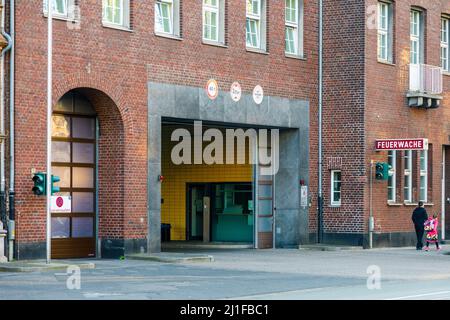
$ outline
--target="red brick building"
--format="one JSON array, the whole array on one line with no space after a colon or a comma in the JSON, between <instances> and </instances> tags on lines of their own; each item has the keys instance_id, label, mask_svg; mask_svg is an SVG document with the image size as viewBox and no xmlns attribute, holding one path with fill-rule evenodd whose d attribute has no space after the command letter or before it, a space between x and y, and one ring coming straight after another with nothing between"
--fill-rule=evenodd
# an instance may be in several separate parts
<instances>
[{"instance_id":1,"label":"red brick building","mask_svg":"<svg viewBox=\"0 0 450 320\"><path fill-rule=\"evenodd\" d=\"M373 241L375 246L391 246L414 245L415 237L410 215L419 201L423 201L429 214L438 213L443 225L441 237L446 230L448 238L450 216L448 178L449 158L444 156L448 153L449 138L448 115L450 80L448 69L448 15L450 11L449 0L425 1L351 1L325 1L324 106L325 137L324 146L324 179L329 191L332 172L337 172L342 184L342 197L337 205L333 204L329 192L325 191L325 241L369 246L369 215L373 211L374 223ZM428 151L375 151L375 140L380 139L396 139L419 138L428 139L429 145ZM387 181L373 180L372 197L371 202L370 161L377 162L389 162L395 171ZM442 66L446 70L442 71L436 69Z\"/></svg>"},{"instance_id":2,"label":"red brick building","mask_svg":"<svg viewBox=\"0 0 450 320\"><path fill-rule=\"evenodd\" d=\"M60 195L72 197L72 213L52 213L52 257L98 256L109 257L148 250L159 250L161 214L159 170L152 167L153 147L159 148L160 135L152 132L163 126L168 117L159 115L158 122L152 122L148 109L159 102L150 94L164 87L161 99L171 90L198 90L202 101L206 95L204 88L209 79L216 79L221 93L212 108L224 108L231 84L236 80L242 85L242 100L234 106L243 109L258 107L251 99L253 89L259 84L264 90L264 102L260 105L276 115L276 103L284 104L279 108L287 113L298 100L303 112L296 118L304 118L308 127L302 140L311 145L311 162L304 161L302 167L306 174L300 177L314 191L316 166L315 162L317 97L317 47L318 7L314 1L292 1L289 19L285 19L285 3L276 1L253 1L249 7L241 0L195 1L100 1L56 0L54 9L53 86L54 115L53 120L53 170L62 178ZM33 195L33 173L46 171L46 147L47 21L46 0L23 1L15 2L14 156L14 186L10 185L9 165L6 171L7 191L14 194L15 212L15 257L21 259L46 257L46 215L45 198ZM291 231L292 237L278 246L299 244L307 239L307 222L301 224L304 231L300 237L300 227ZM248 119L247 123L259 128L271 124L289 129L289 124ZM180 116L175 113L171 117L202 121L201 117ZM285 44L286 29L289 33L289 47ZM237 120L222 122L238 124L246 122ZM6 2L6 11L10 11L10 3Z\"/></svg>"},{"instance_id":3,"label":"red brick building","mask_svg":"<svg viewBox=\"0 0 450 320\"><path fill-rule=\"evenodd\" d=\"M171 226L172 240L250 243L253 248L290 247L316 242L320 230L326 243L369 246L369 216L374 217L373 246L412 245L414 241L411 212L419 200L424 200L429 213L439 212L448 232L449 215L447 182L450 175L449 131L447 110L449 95L449 24L450 4L448 0L424 1L324 0L323 139L323 230L318 229L318 102L319 2L306 0L271 1L210 0L198 1L166 0L136 1L131 0L103 1L55 0L53 31L53 173L61 177L59 196L71 201L69 211L52 213L52 254L54 258L96 256L105 258L161 249L161 224ZM14 255L17 259L44 258L47 250L45 197L33 195L33 174L46 171L47 17L46 0L6 1L7 19L14 3L14 51L5 54L5 65L8 72L14 53L14 74L6 72L7 78L14 77L13 97L5 84L5 111L15 122L5 122L7 136L5 158L6 202L3 221L7 210L15 221ZM209 129L279 129L279 171L270 177L259 174L259 166L244 165L182 166L175 169L167 161L176 128L192 133L200 120L204 126L202 135ZM428 151L375 151L376 139L427 138ZM388 162L393 166L388 180L376 180L374 162ZM229 95L233 82L239 82L237 97ZM264 90L262 102L256 96L258 86ZM6 32L12 33L11 25L6 22ZM257 150L267 148L257 143Z\"/></svg>"}]
</instances>

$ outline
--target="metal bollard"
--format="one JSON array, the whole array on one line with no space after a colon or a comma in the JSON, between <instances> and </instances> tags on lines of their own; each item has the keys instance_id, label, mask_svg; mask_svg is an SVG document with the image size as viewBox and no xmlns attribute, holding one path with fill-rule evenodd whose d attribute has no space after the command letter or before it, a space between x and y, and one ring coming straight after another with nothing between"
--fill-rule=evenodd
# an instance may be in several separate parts
<instances>
[{"instance_id":1,"label":"metal bollard","mask_svg":"<svg viewBox=\"0 0 450 320\"><path fill-rule=\"evenodd\" d=\"M7 231L3 229L3 225L1 221L0 223L0 263L4 263L8 262L8 261L5 255L5 242L7 235Z\"/></svg>"}]
</instances>

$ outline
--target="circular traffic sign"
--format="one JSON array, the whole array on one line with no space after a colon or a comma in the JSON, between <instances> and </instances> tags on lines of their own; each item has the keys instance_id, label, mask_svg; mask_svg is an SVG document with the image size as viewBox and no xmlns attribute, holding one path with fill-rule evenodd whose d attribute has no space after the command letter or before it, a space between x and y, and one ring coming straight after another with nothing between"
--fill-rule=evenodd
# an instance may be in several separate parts
<instances>
[{"instance_id":1,"label":"circular traffic sign","mask_svg":"<svg viewBox=\"0 0 450 320\"><path fill-rule=\"evenodd\" d=\"M264 93L263 88L259 85L258 85L254 88L253 93L253 99L256 104L260 105L262 102L264 98Z\"/></svg>"},{"instance_id":2,"label":"circular traffic sign","mask_svg":"<svg viewBox=\"0 0 450 320\"><path fill-rule=\"evenodd\" d=\"M239 82L233 82L230 89L230 94L233 101L236 102L240 101L242 93L241 84L240 86Z\"/></svg>"},{"instance_id":3,"label":"circular traffic sign","mask_svg":"<svg viewBox=\"0 0 450 320\"><path fill-rule=\"evenodd\" d=\"M206 91L209 98L212 100L216 99L219 93L219 89L217 81L213 79L210 79L207 83L206 87Z\"/></svg>"}]
</instances>

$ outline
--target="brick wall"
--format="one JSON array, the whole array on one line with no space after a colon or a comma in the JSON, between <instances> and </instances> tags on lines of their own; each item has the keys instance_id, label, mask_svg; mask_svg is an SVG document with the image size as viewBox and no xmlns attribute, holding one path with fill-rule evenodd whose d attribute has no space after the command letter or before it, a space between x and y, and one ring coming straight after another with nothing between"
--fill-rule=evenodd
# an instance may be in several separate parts
<instances>
[{"instance_id":1,"label":"brick wall","mask_svg":"<svg viewBox=\"0 0 450 320\"><path fill-rule=\"evenodd\" d=\"M54 20L54 103L69 90L77 88L92 88L102 92L113 101L117 112L112 112L120 129L119 116L123 124L123 166L118 164L110 167L123 171L123 222L123 230L107 227L103 234L114 237L121 236L132 239L146 237L147 197L147 81L154 81L203 87L209 78L217 79L221 90L228 91L232 81L240 81L244 92L251 92L256 84L262 85L267 95L307 99L311 101L311 191L316 189L316 153L317 79L317 3L312 1L305 1L305 40L304 44L306 59L295 59L284 57L284 1L270 1L268 40L269 54L261 54L245 51L245 2L240 0L227 0L226 31L227 48L201 44L201 1L183 1L182 11L182 41L154 36L154 1L132 1L132 33L103 27L101 21L102 12L100 2L93 0L80 1L81 21L80 30L69 28L66 21ZM45 169L45 147L46 73L46 42L47 20L42 15L42 0L16 0L16 9L16 186L19 242L43 241L45 237L45 209L43 200L35 198L30 192L31 184L30 176L31 168ZM109 209L115 201L114 194L102 193L102 203ZM105 219L105 224L114 224L118 221ZM106 156L113 151L105 151Z\"/></svg>"},{"instance_id":2,"label":"brick wall","mask_svg":"<svg viewBox=\"0 0 450 320\"><path fill-rule=\"evenodd\" d=\"M450 2L446 0L429 1L425 0L406 1L394 1L395 19L395 27L394 64L384 64L377 61L377 29L367 29L366 48L366 77L365 81L366 93L366 111L365 115L366 143L365 169L368 173L370 160L387 161L387 152L374 152L375 139L386 138L428 138L432 148L430 148L429 185L428 198L431 205L426 207L429 214L441 212L442 145L450 143L449 139L450 129L448 122L450 118L450 79L449 75L444 75L444 98L439 108L428 110L408 107L406 93L409 89L410 25L410 10L412 5L425 9L425 41L426 45L425 54L425 63L436 66L440 66L440 18L443 13L450 13ZM387 206L387 183L383 181L376 181L374 185L374 212L377 232L412 232L411 213L415 206L404 205L403 188L403 161L399 161L397 167L399 172L397 176L398 181L397 205ZM417 157L413 165L416 172L413 176L413 202L417 203L419 195L419 178L417 171L419 165ZM376 5L377 1L373 0L367 0L365 5Z\"/></svg>"}]
</instances>

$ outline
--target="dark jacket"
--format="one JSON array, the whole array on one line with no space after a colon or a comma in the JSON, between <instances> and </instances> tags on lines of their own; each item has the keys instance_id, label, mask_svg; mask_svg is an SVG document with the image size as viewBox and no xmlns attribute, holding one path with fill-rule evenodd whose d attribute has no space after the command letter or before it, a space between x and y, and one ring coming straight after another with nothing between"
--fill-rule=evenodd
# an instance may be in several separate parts
<instances>
[{"instance_id":1,"label":"dark jacket","mask_svg":"<svg viewBox=\"0 0 450 320\"><path fill-rule=\"evenodd\" d=\"M425 222L428 218L427 212L426 212L425 208L421 207L417 207L413 212L412 216L412 220L415 226L418 227L423 227Z\"/></svg>"}]
</instances>

